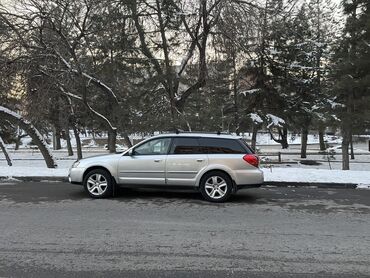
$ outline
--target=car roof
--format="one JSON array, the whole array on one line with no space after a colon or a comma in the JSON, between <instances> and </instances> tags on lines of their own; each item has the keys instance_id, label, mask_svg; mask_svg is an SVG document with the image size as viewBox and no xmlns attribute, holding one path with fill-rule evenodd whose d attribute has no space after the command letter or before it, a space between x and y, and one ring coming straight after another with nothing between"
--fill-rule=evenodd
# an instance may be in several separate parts
<instances>
[{"instance_id":1,"label":"car roof","mask_svg":"<svg viewBox=\"0 0 370 278\"><path fill-rule=\"evenodd\" d=\"M231 134L227 134L221 133L220 134L216 133L206 133L186 132L180 133L182 132L178 133L166 133L158 135L151 137L151 138L170 137L193 137L212 138L231 139L240 139L243 137L239 136L236 136Z\"/></svg>"}]
</instances>

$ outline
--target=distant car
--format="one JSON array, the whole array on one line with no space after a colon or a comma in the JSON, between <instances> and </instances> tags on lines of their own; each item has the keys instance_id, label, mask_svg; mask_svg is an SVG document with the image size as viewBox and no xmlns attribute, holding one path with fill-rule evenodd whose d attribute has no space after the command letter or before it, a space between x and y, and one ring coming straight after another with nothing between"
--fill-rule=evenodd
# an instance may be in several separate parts
<instances>
[{"instance_id":1,"label":"distant car","mask_svg":"<svg viewBox=\"0 0 370 278\"><path fill-rule=\"evenodd\" d=\"M69 181L73 183L82 184L89 195L94 198L103 198L113 196L114 186L141 187L193 188L199 191L206 200L214 202L225 202L231 194L242 188L257 187L263 183L263 173L259 168L259 159L242 138L230 135L220 134L186 133L166 134L156 136L143 141L121 154L113 154L86 158L75 162L72 166L69 173Z\"/></svg>"}]
</instances>

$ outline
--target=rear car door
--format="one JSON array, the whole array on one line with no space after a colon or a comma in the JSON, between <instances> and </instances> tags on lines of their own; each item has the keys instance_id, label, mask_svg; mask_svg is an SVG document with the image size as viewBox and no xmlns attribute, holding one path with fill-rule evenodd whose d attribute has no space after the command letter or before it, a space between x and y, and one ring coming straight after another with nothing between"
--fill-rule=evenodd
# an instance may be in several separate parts
<instances>
[{"instance_id":1,"label":"rear car door","mask_svg":"<svg viewBox=\"0 0 370 278\"><path fill-rule=\"evenodd\" d=\"M131 155L126 155L122 156L119 162L119 184L137 184L160 185L166 185L166 175L165 171L167 154L171 143L171 138L165 138L153 139L142 144L133 149Z\"/></svg>"},{"instance_id":2,"label":"rear car door","mask_svg":"<svg viewBox=\"0 0 370 278\"><path fill-rule=\"evenodd\" d=\"M198 138L194 137L174 137L166 162L166 170L167 184L171 185L186 186L195 186L196 178L198 173L204 168L208 165L208 156L200 146L199 143Z\"/></svg>"}]
</instances>

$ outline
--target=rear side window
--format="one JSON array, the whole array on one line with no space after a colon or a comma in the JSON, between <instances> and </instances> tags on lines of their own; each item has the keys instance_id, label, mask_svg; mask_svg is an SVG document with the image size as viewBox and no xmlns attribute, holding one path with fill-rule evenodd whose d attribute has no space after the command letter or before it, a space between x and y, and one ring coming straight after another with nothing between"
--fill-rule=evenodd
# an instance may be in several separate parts
<instances>
[{"instance_id":1,"label":"rear side window","mask_svg":"<svg viewBox=\"0 0 370 278\"><path fill-rule=\"evenodd\" d=\"M201 145L208 153L209 154L243 154L250 153L250 151L243 146L238 140L230 139L207 138L200 138L199 140Z\"/></svg>"},{"instance_id":2,"label":"rear side window","mask_svg":"<svg viewBox=\"0 0 370 278\"><path fill-rule=\"evenodd\" d=\"M174 138L173 141L172 148L171 146L170 154L199 154L204 153L201 148L197 139L195 138Z\"/></svg>"},{"instance_id":3,"label":"rear side window","mask_svg":"<svg viewBox=\"0 0 370 278\"><path fill-rule=\"evenodd\" d=\"M254 150L242 139L237 140L249 151L246 153L254 154Z\"/></svg>"}]
</instances>

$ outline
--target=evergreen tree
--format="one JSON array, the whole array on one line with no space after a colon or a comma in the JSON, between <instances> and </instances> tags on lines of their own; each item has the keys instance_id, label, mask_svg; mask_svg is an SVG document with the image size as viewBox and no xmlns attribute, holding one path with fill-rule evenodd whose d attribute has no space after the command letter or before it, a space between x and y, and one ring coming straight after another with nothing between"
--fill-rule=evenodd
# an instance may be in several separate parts
<instances>
[{"instance_id":1,"label":"evergreen tree","mask_svg":"<svg viewBox=\"0 0 370 278\"><path fill-rule=\"evenodd\" d=\"M338 105L337 114L341 122L341 127L343 139L342 144L342 170L349 170L349 146L354 130L362 130L367 127L369 123L370 87L370 4L369 0L348 0L343 2L344 13L347 17L342 39L339 47L334 58L337 64L333 76L335 82L335 86L333 92L335 99L341 105Z\"/></svg>"}]
</instances>

